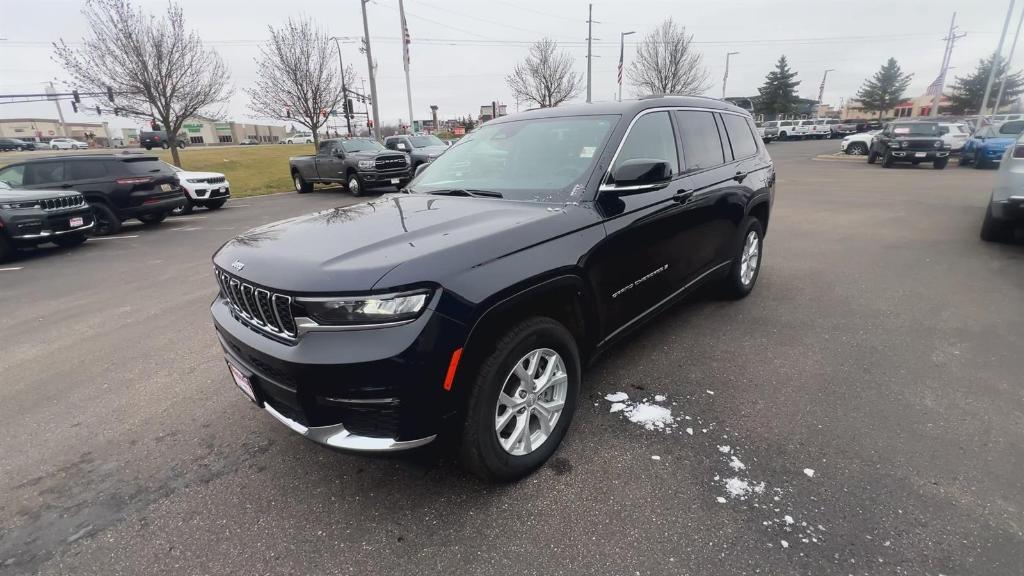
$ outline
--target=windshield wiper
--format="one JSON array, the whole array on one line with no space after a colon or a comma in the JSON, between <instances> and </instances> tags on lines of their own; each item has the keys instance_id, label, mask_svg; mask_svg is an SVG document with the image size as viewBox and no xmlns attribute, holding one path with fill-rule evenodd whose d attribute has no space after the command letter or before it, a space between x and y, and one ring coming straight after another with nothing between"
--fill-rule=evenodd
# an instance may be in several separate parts
<instances>
[{"instance_id":1,"label":"windshield wiper","mask_svg":"<svg viewBox=\"0 0 1024 576\"><path fill-rule=\"evenodd\" d=\"M494 191L474 189L445 189L428 192L428 194L433 195L459 196L474 197L480 197L503 198L502 194Z\"/></svg>"}]
</instances>

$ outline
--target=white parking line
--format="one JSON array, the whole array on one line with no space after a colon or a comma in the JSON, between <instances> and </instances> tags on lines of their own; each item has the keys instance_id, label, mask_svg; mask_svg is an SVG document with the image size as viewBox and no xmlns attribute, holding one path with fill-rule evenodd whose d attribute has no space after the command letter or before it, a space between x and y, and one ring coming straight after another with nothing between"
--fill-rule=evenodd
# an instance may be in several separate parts
<instances>
[{"instance_id":1,"label":"white parking line","mask_svg":"<svg viewBox=\"0 0 1024 576\"><path fill-rule=\"evenodd\" d=\"M199 227L182 227L178 228L172 228L169 230L174 231L193 231L200 230L203 228Z\"/></svg>"},{"instance_id":2,"label":"white parking line","mask_svg":"<svg viewBox=\"0 0 1024 576\"><path fill-rule=\"evenodd\" d=\"M22 267L10 267L6 268L0 268L0 272L7 271L14 271L21 270L24 268Z\"/></svg>"},{"instance_id":3,"label":"white parking line","mask_svg":"<svg viewBox=\"0 0 1024 576\"><path fill-rule=\"evenodd\" d=\"M234 208L247 207L252 206L249 204L228 204L228 207Z\"/></svg>"},{"instance_id":4,"label":"white parking line","mask_svg":"<svg viewBox=\"0 0 1024 576\"><path fill-rule=\"evenodd\" d=\"M208 216L178 216L171 219L176 222L187 221L197 219L204 219Z\"/></svg>"},{"instance_id":5,"label":"white parking line","mask_svg":"<svg viewBox=\"0 0 1024 576\"><path fill-rule=\"evenodd\" d=\"M125 235L121 236L116 236L90 237L90 241L102 240L123 239L138 238L138 235Z\"/></svg>"}]
</instances>

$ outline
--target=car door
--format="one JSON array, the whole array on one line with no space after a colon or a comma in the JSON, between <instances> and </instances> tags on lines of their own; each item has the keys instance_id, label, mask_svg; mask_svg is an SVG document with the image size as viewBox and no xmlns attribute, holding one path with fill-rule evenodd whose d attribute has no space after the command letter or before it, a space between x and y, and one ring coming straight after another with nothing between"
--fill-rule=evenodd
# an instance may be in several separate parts
<instances>
[{"instance_id":1,"label":"car door","mask_svg":"<svg viewBox=\"0 0 1024 576\"><path fill-rule=\"evenodd\" d=\"M596 205L604 220L606 239L588 258L587 265L591 283L601 314L601 333L606 341L656 307L673 293L669 275L674 274L679 263L677 241L685 210L675 195L686 191L679 169L679 153L670 112L662 109L644 112L634 119L623 138L599 190ZM608 182L608 176L626 161L637 159L663 160L669 164L673 177L667 185L635 191L617 188Z\"/></svg>"}]
</instances>

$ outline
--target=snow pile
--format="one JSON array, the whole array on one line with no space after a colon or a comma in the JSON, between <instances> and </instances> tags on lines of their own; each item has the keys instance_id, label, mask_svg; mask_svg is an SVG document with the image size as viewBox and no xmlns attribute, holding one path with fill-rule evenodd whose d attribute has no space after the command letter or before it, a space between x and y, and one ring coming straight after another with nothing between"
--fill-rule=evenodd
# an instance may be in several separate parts
<instances>
[{"instance_id":1,"label":"snow pile","mask_svg":"<svg viewBox=\"0 0 1024 576\"><path fill-rule=\"evenodd\" d=\"M675 427L675 419L670 408L647 402L645 397L644 401L630 402L628 394L622 392L616 392L605 395L605 400L611 402L610 413L622 412L629 421L640 425L649 430L669 431ZM665 397L658 394L656 401L664 401Z\"/></svg>"},{"instance_id":2,"label":"snow pile","mask_svg":"<svg viewBox=\"0 0 1024 576\"><path fill-rule=\"evenodd\" d=\"M750 481L741 479L737 477L732 477L724 481L725 488L730 497L744 499L752 493L760 494L764 492L766 485L762 482L758 484L751 484Z\"/></svg>"},{"instance_id":3,"label":"snow pile","mask_svg":"<svg viewBox=\"0 0 1024 576\"><path fill-rule=\"evenodd\" d=\"M806 468L803 471L805 475L806 475L811 478L813 478L815 473L814 469Z\"/></svg>"},{"instance_id":4,"label":"snow pile","mask_svg":"<svg viewBox=\"0 0 1024 576\"><path fill-rule=\"evenodd\" d=\"M612 402L622 402L628 400L628 394L621 392L615 392L605 396L605 400Z\"/></svg>"},{"instance_id":5,"label":"snow pile","mask_svg":"<svg viewBox=\"0 0 1024 576\"><path fill-rule=\"evenodd\" d=\"M746 468L745 464L739 460L736 456L732 456L729 465L733 470L737 471L737 472Z\"/></svg>"}]
</instances>

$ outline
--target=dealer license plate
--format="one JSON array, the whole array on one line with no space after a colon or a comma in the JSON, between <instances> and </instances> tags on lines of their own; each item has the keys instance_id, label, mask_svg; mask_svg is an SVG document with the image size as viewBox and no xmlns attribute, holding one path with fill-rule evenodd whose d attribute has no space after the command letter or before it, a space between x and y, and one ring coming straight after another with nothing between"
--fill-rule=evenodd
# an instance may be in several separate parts
<instances>
[{"instance_id":1,"label":"dealer license plate","mask_svg":"<svg viewBox=\"0 0 1024 576\"><path fill-rule=\"evenodd\" d=\"M923 152L917 152L916 154L915 152L915 157L922 158L926 157L927 153Z\"/></svg>"},{"instance_id":2,"label":"dealer license plate","mask_svg":"<svg viewBox=\"0 0 1024 576\"><path fill-rule=\"evenodd\" d=\"M391 184L399 184L400 180L399 178L392 178L391 180Z\"/></svg>"},{"instance_id":3,"label":"dealer license plate","mask_svg":"<svg viewBox=\"0 0 1024 576\"><path fill-rule=\"evenodd\" d=\"M166 183L161 185L161 190L165 192L168 192L172 190L172 186L169 184L167 184Z\"/></svg>"},{"instance_id":4,"label":"dealer license plate","mask_svg":"<svg viewBox=\"0 0 1024 576\"><path fill-rule=\"evenodd\" d=\"M232 376L236 384L254 403L256 400L249 378L229 362L228 366Z\"/></svg>"},{"instance_id":5,"label":"dealer license plate","mask_svg":"<svg viewBox=\"0 0 1024 576\"><path fill-rule=\"evenodd\" d=\"M84 225L84 221L82 217L74 217L69 219L69 227L73 228L80 227Z\"/></svg>"}]
</instances>

